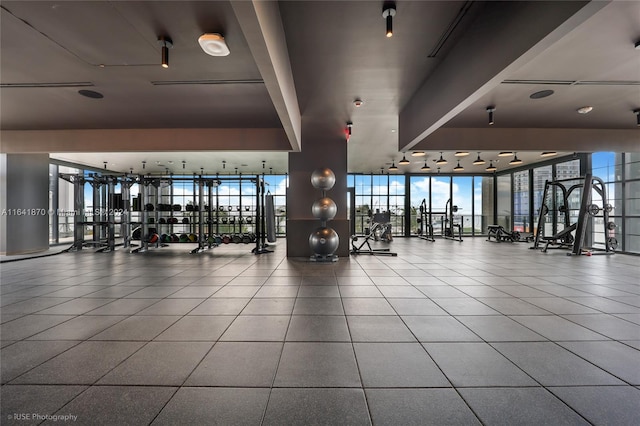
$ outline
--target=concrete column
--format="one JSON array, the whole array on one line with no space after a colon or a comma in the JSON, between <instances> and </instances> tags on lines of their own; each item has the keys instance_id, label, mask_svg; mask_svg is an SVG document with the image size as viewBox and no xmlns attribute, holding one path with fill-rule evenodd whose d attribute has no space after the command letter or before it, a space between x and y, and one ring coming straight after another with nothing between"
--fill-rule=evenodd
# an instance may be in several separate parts
<instances>
[{"instance_id":1,"label":"concrete column","mask_svg":"<svg viewBox=\"0 0 640 426\"><path fill-rule=\"evenodd\" d=\"M47 250L49 246L49 199L48 195L49 181L49 154L0 154L0 254L11 255L32 253Z\"/></svg>"},{"instance_id":2,"label":"concrete column","mask_svg":"<svg viewBox=\"0 0 640 426\"><path fill-rule=\"evenodd\" d=\"M336 182L333 188L326 193L337 205L337 213L335 218L326 224L337 231L341 242L336 253L339 257L349 257L350 239L347 212L347 143L343 134L328 126L320 126L306 125L303 119L302 134L302 152L289 153L289 186L287 194L287 257L308 257L313 254L308 243L309 235L320 225L320 221L312 216L311 210L312 204L316 199L321 197L321 191L313 187L311 183L311 174L316 168L326 167L330 168L336 176Z\"/></svg>"}]
</instances>

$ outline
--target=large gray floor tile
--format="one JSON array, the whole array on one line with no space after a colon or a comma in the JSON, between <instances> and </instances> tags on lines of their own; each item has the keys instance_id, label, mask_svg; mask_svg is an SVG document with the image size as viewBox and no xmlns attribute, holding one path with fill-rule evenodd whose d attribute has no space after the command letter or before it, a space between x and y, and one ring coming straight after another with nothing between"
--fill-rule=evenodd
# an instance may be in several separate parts
<instances>
[{"instance_id":1,"label":"large gray floor tile","mask_svg":"<svg viewBox=\"0 0 640 426\"><path fill-rule=\"evenodd\" d=\"M341 298L297 298L294 306L293 315L344 315L344 311Z\"/></svg>"},{"instance_id":2,"label":"large gray floor tile","mask_svg":"<svg viewBox=\"0 0 640 426\"><path fill-rule=\"evenodd\" d=\"M354 346L363 384L366 388L375 387L438 387L451 386L422 347L417 343L355 343Z\"/></svg>"},{"instance_id":3,"label":"large gray floor tile","mask_svg":"<svg viewBox=\"0 0 640 426\"><path fill-rule=\"evenodd\" d=\"M232 323L220 339L222 341L284 341L286 332L289 322L290 316L281 315L263 316L250 316L237 316Z\"/></svg>"},{"instance_id":4,"label":"large gray floor tile","mask_svg":"<svg viewBox=\"0 0 640 426\"><path fill-rule=\"evenodd\" d=\"M558 316L514 316L513 319L526 327L551 340L604 340L608 339L604 335L596 333L590 330Z\"/></svg>"},{"instance_id":5,"label":"large gray floor tile","mask_svg":"<svg viewBox=\"0 0 640 426\"><path fill-rule=\"evenodd\" d=\"M235 425L259 425L269 397L269 389L217 388L191 388L183 387L172 398L153 423L153 425L218 425L222 426Z\"/></svg>"},{"instance_id":6,"label":"large gray floor tile","mask_svg":"<svg viewBox=\"0 0 640 426\"><path fill-rule=\"evenodd\" d=\"M408 426L413 425L417 426L428 425L438 426L443 425L481 425L478 420L459 395L452 389L366 389L368 403L374 424L391 426L404 425Z\"/></svg>"},{"instance_id":7,"label":"large gray floor tile","mask_svg":"<svg viewBox=\"0 0 640 426\"><path fill-rule=\"evenodd\" d=\"M294 298L253 298L241 312L242 315L291 315L294 306L295 300Z\"/></svg>"},{"instance_id":8,"label":"large gray floor tile","mask_svg":"<svg viewBox=\"0 0 640 426\"><path fill-rule=\"evenodd\" d=\"M82 315L99 307L111 302L116 299L106 299L81 298L75 299L69 301L52 307L39 312L39 314L52 315Z\"/></svg>"},{"instance_id":9,"label":"large gray floor tile","mask_svg":"<svg viewBox=\"0 0 640 426\"><path fill-rule=\"evenodd\" d=\"M9 382L21 374L37 366L55 356L78 344L80 342L70 341L22 341L5 348L0 351L0 358L1 364L0 377L3 383Z\"/></svg>"},{"instance_id":10,"label":"large gray floor tile","mask_svg":"<svg viewBox=\"0 0 640 426\"><path fill-rule=\"evenodd\" d=\"M295 285L265 285L255 294L254 298L295 298L297 295L299 290L299 286Z\"/></svg>"},{"instance_id":11,"label":"large gray floor tile","mask_svg":"<svg viewBox=\"0 0 640 426\"><path fill-rule=\"evenodd\" d=\"M548 339L521 325L509 318L504 316L459 316L457 319L479 336L486 341L544 341Z\"/></svg>"},{"instance_id":12,"label":"large gray floor tile","mask_svg":"<svg viewBox=\"0 0 640 426\"><path fill-rule=\"evenodd\" d=\"M3 340L21 340L36 334L73 318L75 316L67 315L28 315L3 324L0 327L0 338Z\"/></svg>"},{"instance_id":13,"label":"large gray floor tile","mask_svg":"<svg viewBox=\"0 0 640 426\"><path fill-rule=\"evenodd\" d=\"M382 298L345 298L343 300L344 310L346 315L396 315L396 313L388 302Z\"/></svg>"},{"instance_id":14,"label":"large gray floor tile","mask_svg":"<svg viewBox=\"0 0 640 426\"><path fill-rule=\"evenodd\" d=\"M572 352L632 385L640 385L640 351L618 342L612 341L604 342L559 342L559 344Z\"/></svg>"},{"instance_id":15,"label":"large gray floor tile","mask_svg":"<svg viewBox=\"0 0 640 426\"><path fill-rule=\"evenodd\" d=\"M505 315L550 315L549 311L547 311L529 303L516 298L490 297L483 297L476 299L499 312Z\"/></svg>"},{"instance_id":16,"label":"large gray floor tile","mask_svg":"<svg viewBox=\"0 0 640 426\"><path fill-rule=\"evenodd\" d=\"M383 297L383 296L375 285L343 285L339 287L340 296L344 298L355 297Z\"/></svg>"},{"instance_id":17,"label":"large gray floor tile","mask_svg":"<svg viewBox=\"0 0 640 426\"><path fill-rule=\"evenodd\" d=\"M335 341L350 342L350 337L345 316L314 315L297 315L292 317L286 337L287 341Z\"/></svg>"},{"instance_id":18,"label":"large gray floor tile","mask_svg":"<svg viewBox=\"0 0 640 426\"><path fill-rule=\"evenodd\" d=\"M233 320L233 316L205 316L196 315L183 317L155 338L156 341L217 341Z\"/></svg>"},{"instance_id":19,"label":"large gray floor tile","mask_svg":"<svg viewBox=\"0 0 640 426\"><path fill-rule=\"evenodd\" d=\"M216 298L214 299L207 299L190 312L189 315L238 315L251 300L248 298Z\"/></svg>"},{"instance_id":20,"label":"large gray floor tile","mask_svg":"<svg viewBox=\"0 0 640 426\"><path fill-rule=\"evenodd\" d=\"M399 315L447 315L447 313L430 299L398 298L389 298L388 301Z\"/></svg>"},{"instance_id":21,"label":"large gray floor tile","mask_svg":"<svg viewBox=\"0 0 640 426\"><path fill-rule=\"evenodd\" d=\"M410 285L394 286L379 285L377 287L383 295L387 298L426 298L425 294L421 292L416 288Z\"/></svg>"},{"instance_id":22,"label":"large gray floor tile","mask_svg":"<svg viewBox=\"0 0 640 426\"><path fill-rule=\"evenodd\" d=\"M67 413L72 413L78 417L77 422L95 425L137 425L148 424L152 421L173 395L177 389L172 387L156 387L146 386L142 387L122 386L92 386L77 397L56 414L63 415ZM45 424L59 424L59 422L48 422Z\"/></svg>"},{"instance_id":23,"label":"large gray floor tile","mask_svg":"<svg viewBox=\"0 0 640 426\"><path fill-rule=\"evenodd\" d=\"M339 297L340 295L337 285L303 285L300 287L297 297Z\"/></svg>"},{"instance_id":24,"label":"large gray floor tile","mask_svg":"<svg viewBox=\"0 0 640 426\"><path fill-rule=\"evenodd\" d=\"M620 380L555 344L542 342L528 342L524 343L497 343L491 344L500 352L528 374L545 386L601 385L619 385L624 384Z\"/></svg>"},{"instance_id":25,"label":"large gray floor tile","mask_svg":"<svg viewBox=\"0 0 640 426\"><path fill-rule=\"evenodd\" d=\"M252 387L270 387L273 382L274 377L282 349L282 343L270 342L218 342L189 377L184 385L189 386Z\"/></svg>"},{"instance_id":26,"label":"large gray floor tile","mask_svg":"<svg viewBox=\"0 0 640 426\"><path fill-rule=\"evenodd\" d=\"M463 298L456 297L452 298L432 298L433 301L444 310L451 315L459 316L468 315L500 315L500 313L478 301L469 297Z\"/></svg>"},{"instance_id":27,"label":"large gray floor tile","mask_svg":"<svg viewBox=\"0 0 640 426\"><path fill-rule=\"evenodd\" d=\"M398 316L349 316L347 318L352 340L355 342L414 342L417 340Z\"/></svg>"},{"instance_id":28,"label":"large gray floor tile","mask_svg":"<svg viewBox=\"0 0 640 426\"><path fill-rule=\"evenodd\" d=\"M486 343L425 343L424 346L439 367L455 387L488 386L536 386L535 382L507 359Z\"/></svg>"},{"instance_id":29,"label":"large gray floor tile","mask_svg":"<svg viewBox=\"0 0 640 426\"><path fill-rule=\"evenodd\" d=\"M278 387L360 387L361 383L351 343L317 342L312 343L300 342L287 342L284 346L274 385Z\"/></svg>"},{"instance_id":30,"label":"large gray floor tile","mask_svg":"<svg viewBox=\"0 0 640 426\"><path fill-rule=\"evenodd\" d=\"M371 425L363 391L359 389L272 389L263 424L276 426L285 425Z\"/></svg>"},{"instance_id":31,"label":"large gray floor tile","mask_svg":"<svg viewBox=\"0 0 640 426\"><path fill-rule=\"evenodd\" d=\"M106 375L97 383L101 384L122 385L147 385L180 386L195 368L212 346L212 343L196 342L151 342Z\"/></svg>"},{"instance_id":32,"label":"large gray floor tile","mask_svg":"<svg viewBox=\"0 0 640 426\"><path fill-rule=\"evenodd\" d=\"M140 348L144 344L139 342L83 342L33 369L14 380L14 383L25 384L92 384Z\"/></svg>"},{"instance_id":33,"label":"large gray floor tile","mask_svg":"<svg viewBox=\"0 0 640 426\"><path fill-rule=\"evenodd\" d=\"M553 387L548 389L592 423L598 425L637 426L640 418L640 390L630 386L599 386L597 387Z\"/></svg>"},{"instance_id":34,"label":"large gray floor tile","mask_svg":"<svg viewBox=\"0 0 640 426\"><path fill-rule=\"evenodd\" d=\"M121 321L128 317L124 316L104 316L82 315L30 337L29 340L85 340Z\"/></svg>"},{"instance_id":35,"label":"large gray floor tile","mask_svg":"<svg viewBox=\"0 0 640 426\"><path fill-rule=\"evenodd\" d=\"M191 311L205 299L185 299L179 298L177 299L164 299L137 313L140 315L185 315Z\"/></svg>"},{"instance_id":36,"label":"large gray floor tile","mask_svg":"<svg viewBox=\"0 0 640 426\"><path fill-rule=\"evenodd\" d=\"M29 314L41 311L50 307L64 303L73 299L67 298L39 297L21 301L7 305L3 304L8 298L3 296L1 300L3 301L2 310L2 314Z\"/></svg>"},{"instance_id":37,"label":"large gray floor tile","mask_svg":"<svg viewBox=\"0 0 640 426\"><path fill-rule=\"evenodd\" d=\"M133 315L154 304L162 299L119 299L88 312L88 315Z\"/></svg>"},{"instance_id":38,"label":"large gray floor tile","mask_svg":"<svg viewBox=\"0 0 640 426\"><path fill-rule=\"evenodd\" d=\"M153 339L181 318L178 316L132 316L97 334L90 340L103 340L107 341L111 340L130 341L149 341Z\"/></svg>"},{"instance_id":39,"label":"large gray floor tile","mask_svg":"<svg viewBox=\"0 0 640 426\"><path fill-rule=\"evenodd\" d=\"M227 285L211 296L213 298L250 298L254 296L260 288L260 286L253 286L245 285L231 286Z\"/></svg>"},{"instance_id":40,"label":"large gray floor tile","mask_svg":"<svg viewBox=\"0 0 640 426\"><path fill-rule=\"evenodd\" d=\"M168 296L168 298L207 298L211 296L219 290L223 286L188 286Z\"/></svg>"},{"instance_id":41,"label":"large gray floor tile","mask_svg":"<svg viewBox=\"0 0 640 426\"><path fill-rule=\"evenodd\" d=\"M506 426L521 425L525 426L554 425L589 425L586 421L546 390L538 387L522 388L511 388L465 388L459 389L460 394L483 422L488 425L502 425Z\"/></svg>"},{"instance_id":42,"label":"large gray floor tile","mask_svg":"<svg viewBox=\"0 0 640 426\"><path fill-rule=\"evenodd\" d=\"M422 342L441 342L464 341L481 341L479 337L454 318L449 316L402 316L402 318L414 335Z\"/></svg>"},{"instance_id":43,"label":"large gray floor tile","mask_svg":"<svg viewBox=\"0 0 640 426\"><path fill-rule=\"evenodd\" d=\"M640 325L634 324L611 315L603 314L598 314L594 315L564 315L563 317L582 326L613 339L622 340L636 340L640 338Z\"/></svg>"},{"instance_id":44,"label":"large gray floor tile","mask_svg":"<svg viewBox=\"0 0 640 426\"><path fill-rule=\"evenodd\" d=\"M63 386L41 385L9 385L1 387L0 392L1 411L0 415L2 425L36 425L41 423L46 415L52 415L86 388L86 386ZM40 419L35 414L42 417ZM28 419L24 417L28 415Z\"/></svg>"}]
</instances>

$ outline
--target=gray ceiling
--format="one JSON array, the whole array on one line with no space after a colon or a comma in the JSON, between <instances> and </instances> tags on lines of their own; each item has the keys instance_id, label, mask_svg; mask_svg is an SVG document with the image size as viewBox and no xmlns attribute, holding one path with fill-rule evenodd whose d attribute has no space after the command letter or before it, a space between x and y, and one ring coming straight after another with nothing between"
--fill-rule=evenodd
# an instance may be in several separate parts
<instances>
[{"instance_id":1,"label":"gray ceiling","mask_svg":"<svg viewBox=\"0 0 640 426\"><path fill-rule=\"evenodd\" d=\"M427 150L430 161L443 153L451 160L455 150L474 151L461 162L467 170L482 171L471 166L478 150L486 160L495 159L499 150L516 150L526 163L539 160L540 151L640 150L640 133L633 110L640 107L640 51L633 46L640 38L640 2L532 2L398 1L393 38L385 38L381 1L309 1L257 2L197 1L57 2L3 1L1 6L0 119L3 152L50 152L52 157L102 167L105 160L111 170L140 172L142 160L179 172L183 159L193 173L201 168L211 172L232 171L261 172L263 161L275 172L287 171L287 152L304 146L304 132L328 131L327 137L343 137L347 120L354 123L348 147L350 172L375 172L413 149ZM226 57L211 57L203 53L196 40L204 32L222 32L232 53ZM169 69L160 68L160 46L156 39L163 34L173 39ZM80 88L102 92L103 100L79 96ZM555 90L551 97L533 100L528 95L543 89ZM486 107L495 105L495 126L488 126ZM424 161L413 158L414 163L403 171L418 172ZM581 116L575 109L593 105L593 112ZM365 102L359 109L352 104L358 97ZM457 165L450 160L443 173Z\"/></svg>"}]
</instances>

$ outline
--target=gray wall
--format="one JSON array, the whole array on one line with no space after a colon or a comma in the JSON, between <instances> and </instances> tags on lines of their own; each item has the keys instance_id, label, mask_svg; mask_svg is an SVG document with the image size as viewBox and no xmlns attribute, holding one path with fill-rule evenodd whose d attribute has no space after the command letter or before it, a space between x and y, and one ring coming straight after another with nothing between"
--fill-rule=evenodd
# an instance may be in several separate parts
<instances>
[{"instance_id":1,"label":"gray wall","mask_svg":"<svg viewBox=\"0 0 640 426\"><path fill-rule=\"evenodd\" d=\"M1 154L0 159L0 214L0 253L10 255L32 253L49 249L49 197L48 193L49 183L49 154Z\"/></svg>"}]
</instances>

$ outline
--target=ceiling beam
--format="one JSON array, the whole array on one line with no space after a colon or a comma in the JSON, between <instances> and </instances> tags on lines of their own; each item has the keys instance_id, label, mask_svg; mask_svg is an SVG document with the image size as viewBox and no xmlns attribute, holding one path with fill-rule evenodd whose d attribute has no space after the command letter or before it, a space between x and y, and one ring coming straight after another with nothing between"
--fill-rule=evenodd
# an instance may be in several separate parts
<instances>
[{"instance_id":1,"label":"ceiling beam","mask_svg":"<svg viewBox=\"0 0 640 426\"><path fill-rule=\"evenodd\" d=\"M481 151L546 151L591 152L601 151L630 152L638 151L640 144L640 131L636 129L568 129L546 128L441 128L434 132L425 140L413 147L418 150L441 151L451 151L454 145L456 150Z\"/></svg>"},{"instance_id":2,"label":"ceiling beam","mask_svg":"<svg viewBox=\"0 0 640 426\"><path fill-rule=\"evenodd\" d=\"M289 142L284 130L277 128L250 128L246 129L228 128L188 129L169 128L165 129L103 129L27 131L23 130L0 130L0 153L40 153L63 152L129 152L200 151L230 150L239 151L245 150L256 151L290 151Z\"/></svg>"},{"instance_id":3,"label":"ceiling beam","mask_svg":"<svg viewBox=\"0 0 640 426\"><path fill-rule=\"evenodd\" d=\"M530 61L599 11L609 2L604 1L534 2L487 2L469 29L403 108L399 116L399 151L409 150L458 114L497 86L519 68Z\"/></svg>"},{"instance_id":4,"label":"ceiling beam","mask_svg":"<svg viewBox=\"0 0 640 426\"><path fill-rule=\"evenodd\" d=\"M291 151L301 151L301 117L286 42L285 34L277 1L253 1L232 1L231 4L260 73L291 145Z\"/></svg>"}]
</instances>

